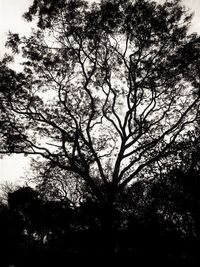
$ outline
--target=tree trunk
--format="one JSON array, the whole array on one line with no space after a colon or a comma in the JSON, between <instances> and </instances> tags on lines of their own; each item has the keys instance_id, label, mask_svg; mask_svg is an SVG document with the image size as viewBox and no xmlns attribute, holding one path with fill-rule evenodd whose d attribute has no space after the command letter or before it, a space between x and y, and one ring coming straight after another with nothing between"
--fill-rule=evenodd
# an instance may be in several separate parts
<instances>
[{"instance_id":1,"label":"tree trunk","mask_svg":"<svg viewBox=\"0 0 200 267\"><path fill-rule=\"evenodd\" d=\"M102 234L104 238L103 239L103 252L110 256L113 254L115 248L114 231L115 218L114 213L115 213L114 202L115 197L114 196L113 192L110 193L107 200L103 205L102 214Z\"/></svg>"}]
</instances>

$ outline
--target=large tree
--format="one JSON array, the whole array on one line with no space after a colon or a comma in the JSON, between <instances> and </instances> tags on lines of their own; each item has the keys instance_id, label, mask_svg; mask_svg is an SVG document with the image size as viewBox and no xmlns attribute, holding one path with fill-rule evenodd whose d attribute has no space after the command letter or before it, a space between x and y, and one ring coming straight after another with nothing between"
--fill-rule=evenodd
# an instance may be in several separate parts
<instances>
[{"instance_id":1,"label":"large tree","mask_svg":"<svg viewBox=\"0 0 200 267\"><path fill-rule=\"evenodd\" d=\"M200 78L199 71L199 48L200 40L197 34L187 34L191 19L191 15L179 0L167 1L161 4L151 1L141 0L101 1L93 4L80 0L47 0L39 1L35 0L24 17L29 21L35 20L38 24L29 38L21 37L16 34L9 34L7 45L16 53L22 53L24 69L21 73L17 73L8 67L9 58L4 58L0 66L1 149L0 153L23 153L27 155L41 155L48 165L67 176L80 179L86 184L94 198L103 203L113 203L117 193L140 176L145 176L145 169L153 165L156 171L158 161L170 155L173 143L179 138L181 133L194 123L198 114Z\"/></svg>"}]
</instances>

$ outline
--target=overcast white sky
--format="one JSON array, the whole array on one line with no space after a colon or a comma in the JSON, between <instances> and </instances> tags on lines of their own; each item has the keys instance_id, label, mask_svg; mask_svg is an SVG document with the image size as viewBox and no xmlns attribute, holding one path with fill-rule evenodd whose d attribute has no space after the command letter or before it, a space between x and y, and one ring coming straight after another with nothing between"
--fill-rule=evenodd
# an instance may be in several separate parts
<instances>
[{"instance_id":1,"label":"overcast white sky","mask_svg":"<svg viewBox=\"0 0 200 267\"><path fill-rule=\"evenodd\" d=\"M6 51L4 46L6 39L6 34L9 30L23 35L29 34L31 30L31 24L26 22L22 19L22 14L26 11L33 1L34 0L0 0L0 59ZM9 181L20 182L20 177L25 175L25 170L27 165L28 159L24 160L23 156L13 156L11 157L6 157L2 160L0 160L0 183L5 181ZM200 32L200 0L183 0L183 3L193 11L195 12L192 24L191 31Z\"/></svg>"},{"instance_id":2,"label":"overcast white sky","mask_svg":"<svg viewBox=\"0 0 200 267\"><path fill-rule=\"evenodd\" d=\"M26 11L33 1L34 0L0 0L0 57L2 56L5 51L4 46L4 44L6 40L6 33L10 30L13 32L17 32L23 35L24 34L28 34L30 31L30 24L25 21L22 17L22 14Z\"/></svg>"}]
</instances>

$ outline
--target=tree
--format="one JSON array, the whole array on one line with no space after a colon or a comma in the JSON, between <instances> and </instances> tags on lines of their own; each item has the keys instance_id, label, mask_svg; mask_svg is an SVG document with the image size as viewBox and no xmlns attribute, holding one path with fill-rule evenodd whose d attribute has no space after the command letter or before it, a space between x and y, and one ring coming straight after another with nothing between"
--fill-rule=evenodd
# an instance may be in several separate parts
<instances>
[{"instance_id":1,"label":"tree","mask_svg":"<svg viewBox=\"0 0 200 267\"><path fill-rule=\"evenodd\" d=\"M39 221L39 217L40 201L38 192L34 191L32 188L28 187L20 187L16 190L8 193L8 206L15 216L21 218L21 223L23 227L24 232L26 232L28 239L28 243L30 243L31 239L32 238L35 231L35 225L37 225L37 221Z\"/></svg>"},{"instance_id":2,"label":"tree","mask_svg":"<svg viewBox=\"0 0 200 267\"><path fill-rule=\"evenodd\" d=\"M1 132L1 154L14 153L23 153L27 155L39 155L53 168L60 169L64 177L70 173L82 180L87 186L92 197L104 205L108 217L106 221L112 221L112 207L118 193L139 178L146 177L145 169L153 165L155 171L158 167L157 162L170 155L172 146L186 128L194 123L197 116L199 101L199 46L200 40L198 34L187 34L191 16L179 0L167 1L163 4L144 0L125 0L111 1L103 0L99 3L90 4L81 0L55 1L51 0L35 1L24 16L29 21L36 19L37 27L29 38L21 37L16 34L9 34L7 45L16 53L22 52L24 69L22 73L17 73L9 68L6 57L0 64Z\"/></svg>"}]
</instances>

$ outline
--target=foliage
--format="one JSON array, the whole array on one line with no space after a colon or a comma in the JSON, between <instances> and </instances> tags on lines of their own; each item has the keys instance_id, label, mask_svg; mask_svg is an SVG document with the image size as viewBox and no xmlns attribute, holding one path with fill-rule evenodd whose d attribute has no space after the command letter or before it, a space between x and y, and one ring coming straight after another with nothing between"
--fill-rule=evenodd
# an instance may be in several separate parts
<instances>
[{"instance_id":1,"label":"foliage","mask_svg":"<svg viewBox=\"0 0 200 267\"><path fill-rule=\"evenodd\" d=\"M195 260L198 264L198 254L195 250L199 244L199 239L200 235L199 228L199 202L200 204L199 179L200 175L196 168L188 170L175 168L160 178L156 178L152 181L139 181L123 191L119 195L114 207L115 212L112 215L114 221L111 238L109 241L104 228L102 217L106 215L106 207L100 203L91 198L85 199L81 205L76 207L71 207L67 202L51 200L42 197L39 192L29 187L18 188L14 192L8 193L8 207L4 203L0 207L0 212L1 224L4 229L0 234L3 240L8 240L17 247L22 243L25 250L28 248L32 251L39 246L40 251L44 252L50 250L52 254L56 250L61 251L65 251L65 257L73 251L82 255L88 255L91 259L91 254L104 256L106 245L111 245L115 254L114 258L122 257L124 260L128 257L133 257L135 262L146 263L146 258L154 263L159 260L171 263L175 261L180 264L187 263L192 265ZM13 245L8 244L6 249L9 249ZM29 229L30 236L26 236Z\"/></svg>"}]
</instances>

